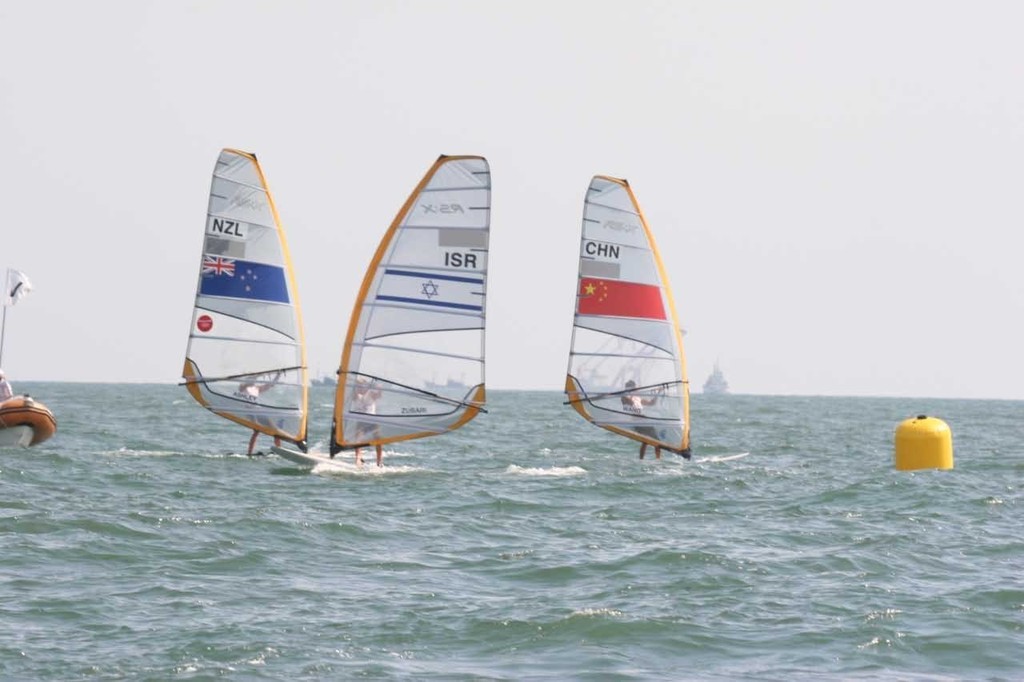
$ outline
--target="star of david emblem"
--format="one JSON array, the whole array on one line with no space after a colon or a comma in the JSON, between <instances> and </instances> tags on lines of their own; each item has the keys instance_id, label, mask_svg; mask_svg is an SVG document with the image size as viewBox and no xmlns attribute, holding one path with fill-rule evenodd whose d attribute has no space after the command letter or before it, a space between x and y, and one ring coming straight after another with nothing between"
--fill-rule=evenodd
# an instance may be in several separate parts
<instances>
[{"instance_id":1,"label":"star of david emblem","mask_svg":"<svg viewBox=\"0 0 1024 682\"><path fill-rule=\"evenodd\" d=\"M431 299L435 296L439 295L438 289L438 285L431 280L429 280L422 285L421 293L429 299Z\"/></svg>"}]
</instances>

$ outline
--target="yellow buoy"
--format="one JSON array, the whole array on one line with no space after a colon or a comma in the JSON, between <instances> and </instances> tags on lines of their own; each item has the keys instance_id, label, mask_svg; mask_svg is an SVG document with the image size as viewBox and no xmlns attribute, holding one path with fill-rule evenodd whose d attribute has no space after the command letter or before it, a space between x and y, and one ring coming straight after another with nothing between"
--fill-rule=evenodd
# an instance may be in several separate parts
<instances>
[{"instance_id":1,"label":"yellow buoy","mask_svg":"<svg viewBox=\"0 0 1024 682\"><path fill-rule=\"evenodd\" d=\"M953 469L953 455L951 431L947 424L942 420L924 415L904 420L896 429L895 436L895 465L897 470L905 471L931 468L946 469Z\"/></svg>"}]
</instances>

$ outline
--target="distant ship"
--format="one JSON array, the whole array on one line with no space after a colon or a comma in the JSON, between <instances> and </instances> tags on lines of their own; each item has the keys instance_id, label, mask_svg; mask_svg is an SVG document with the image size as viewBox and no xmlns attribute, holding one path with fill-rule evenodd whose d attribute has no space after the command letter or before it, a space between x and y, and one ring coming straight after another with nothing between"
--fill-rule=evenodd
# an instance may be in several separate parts
<instances>
[{"instance_id":1,"label":"distant ship","mask_svg":"<svg viewBox=\"0 0 1024 682\"><path fill-rule=\"evenodd\" d=\"M717 395L728 394L729 390L728 383L716 361L712 372L703 385L703 393L708 394Z\"/></svg>"}]
</instances>

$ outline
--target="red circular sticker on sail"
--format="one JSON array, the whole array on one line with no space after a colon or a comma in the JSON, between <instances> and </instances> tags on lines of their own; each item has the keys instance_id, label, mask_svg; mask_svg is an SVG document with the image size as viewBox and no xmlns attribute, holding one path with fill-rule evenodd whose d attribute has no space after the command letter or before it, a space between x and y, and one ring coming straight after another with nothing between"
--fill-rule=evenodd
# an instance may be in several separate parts
<instances>
[{"instance_id":1,"label":"red circular sticker on sail","mask_svg":"<svg viewBox=\"0 0 1024 682\"><path fill-rule=\"evenodd\" d=\"M213 321L210 316L204 314L198 318L196 324L198 329L203 332L207 332L211 330L213 325Z\"/></svg>"}]
</instances>

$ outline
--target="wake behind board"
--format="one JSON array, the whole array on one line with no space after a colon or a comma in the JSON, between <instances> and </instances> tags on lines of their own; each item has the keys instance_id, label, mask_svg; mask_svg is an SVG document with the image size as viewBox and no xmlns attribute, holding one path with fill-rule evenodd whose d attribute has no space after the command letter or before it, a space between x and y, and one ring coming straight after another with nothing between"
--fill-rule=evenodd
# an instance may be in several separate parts
<instances>
[{"instance_id":1,"label":"wake behind board","mask_svg":"<svg viewBox=\"0 0 1024 682\"><path fill-rule=\"evenodd\" d=\"M306 453L288 448L277 446L271 446L271 452L294 463L305 466L314 467L319 464L338 465L338 460L332 458L327 454L310 452Z\"/></svg>"},{"instance_id":2,"label":"wake behind board","mask_svg":"<svg viewBox=\"0 0 1024 682\"><path fill-rule=\"evenodd\" d=\"M695 459L695 462L699 463L710 462L722 462L735 460L744 458L750 455L750 452L743 452L738 454L726 455L716 455Z\"/></svg>"}]
</instances>

